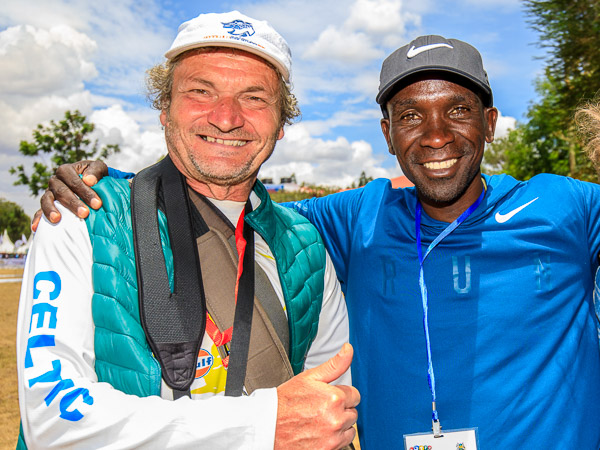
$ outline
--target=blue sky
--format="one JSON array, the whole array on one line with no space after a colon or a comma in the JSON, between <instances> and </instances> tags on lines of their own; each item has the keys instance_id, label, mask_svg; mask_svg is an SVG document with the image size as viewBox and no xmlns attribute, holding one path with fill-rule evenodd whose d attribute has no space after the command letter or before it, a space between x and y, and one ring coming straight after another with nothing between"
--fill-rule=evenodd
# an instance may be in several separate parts
<instances>
[{"instance_id":1,"label":"blue sky","mask_svg":"<svg viewBox=\"0 0 600 450\"><path fill-rule=\"evenodd\" d=\"M293 53L293 86L302 110L302 120L286 129L286 135L261 171L261 176L277 178L295 173L299 182L345 186L358 179L362 170L373 177L393 177L401 174L394 159L389 155L379 127L380 112L374 100L382 60L394 50L421 34L438 34L467 41L479 49L483 57L501 117L496 135L501 136L518 120L522 120L529 104L535 98L534 81L541 72L543 51L536 46L537 36L527 25L521 2L514 0L407 1L403 0L338 0L236 1L124 0L113 4L88 0L4 0L0 13L0 156L0 196L19 203L31 215L38 205L23 186L11 186L15 178L8 174L9 167L22 163L30 167L32 158L24 159L18 152L19 140L31 138L31 131L38 123L61 119L67 109L78 109L97 125L99 143L118 143L123 151L109 161L112 166L134 171L154 162L166 151L157 113L146 104L144 93L143 71L162 60L181 22L206 12L223 12L236 9L252 17L269 21L288 41Z\"/></svg>"}]
</instances>

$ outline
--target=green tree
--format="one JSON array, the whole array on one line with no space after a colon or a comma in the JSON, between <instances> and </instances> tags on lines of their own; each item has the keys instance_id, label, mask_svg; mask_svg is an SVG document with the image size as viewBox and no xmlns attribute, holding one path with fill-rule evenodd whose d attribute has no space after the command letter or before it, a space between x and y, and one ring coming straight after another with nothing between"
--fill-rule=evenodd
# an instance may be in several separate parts
<instances>
[{"instance_id":1,"label":"green tree","mask_svg":"<svg viewBox=\"0 0 600 450\"><path fill-rule=\"evenodd\" d=\"M290 191L282 190L275 192L269 192L270 196L273 201L278 203L296 201L317 197L323 197L330 194L341 191L338 187L314 185L308 185L303 182L299 191Z\"/></svg>"},{"instance_id":2,"label":"green tree","mask_svg":"<svg viewBox=\"0 0 600 450\"><path fill-rule=\"evenodd\" d=\"M528 145L523 142L523 138L524 128L523 124L517 124L516 128L510 130L506 136L496 139L486 147L482 164L485 172L491 174L496 174L505 172L511 174L516 177L520 177L514 171L514 169L509 168L510 163L516 161L515 155L531 151Z\"/></svg>"},{"instance_id":3,"label":"green tree","mask_svg":"<svg viewBox=\"0 0 600 450\"><path fill-rule=\"evenodd\" d=\"M28 238L31 232L30 225L31 219L18 204L7 200L3 198L0 198L0 233L3 233L6 228L10 238L14 243L18 238L19 240L23 234Z\"/></svg>"},{"instance_id":4,"label":"green tree","mask_svg":"<svg viewBox=\"0 0 600 450\"><path fill-rule=\"evenodd\" d=\"M529 120L522 129L522 145L518 147L519 151L509 153L506 158L509 163L506 169L515 176L525 179L542 172L556 173L590 181L598 181L597 173L583 152L576 131L574 120L575 111L581 103L593 98L600 89L600 54L597 43L600 39L600 3L596 0L525 0L524 4L531 26L540 33L539 46L547 51L545 74L537 83L536 89L541 99L530 106L527 115Z\"/></svg>"},{"instance_id":5,"label":"green tree","mask_svg":"<svg viewBox=\"0 0 600 450\"><path fill-rule=\"evenodd\" d=\"M120 149L118 145L106 145L99 149L97 140L92 142L89 135L94 131L95 125L87 121L85 116L76 110L73 112L67 111L63 120L57 123L51 119L49 127L39 124L33 132L33 141L20 141L19 152L26 156L37 157L41 159L33 163L33 171L29 176L22 164L10 169L10 174L15 174L18 178L14 185L27 185L33 197L47 188L49 179L60 164L76 162L85 159L105 158L114 153L118 153ZM50 154L50 167L46 163L43 157Z\"/></svg>"},{"instance_id":6,"label":"green tree","mask_svg":"<svg viewBox=\"0 0 600 450\"><path fill-rule=\"evenodd\" d=\"M358 183L358 187L360 187L364 186L368 183L373 180L373 177L367 177L365 171L362 171L359 178Z\"/></svg>"},{"instance_id":7,"label":"green tree","mask_svg":"<svg viewBox=\"0 0 600 450\"><path fill-rule=\"evenodd\" d=\"M546 172L573 177L589 181L598 181L597 174L592 164L583 152L575 127L574 116L577 105L566 106L570 100L565 99L562 93L563 83L554 77L551 70L547 67L545 79L538 82L537 91L541 98L539 102L531 106L527 115L529 119L523 135L524 142L530 147L531 151L522 153L521 158L511 161L513 166L521 165L523 173L516 175L528 178L538 173Z\"/></svg>"},{"instance_id":8,"label":"green tree","mask_svg":"<svg viewBox=\"0 0 600 450\"><path fill-rule=\"evenodd\" d=\"M503 171L521 179L526 179L543 172L559 174L590 181L598 181L597 173L583 152L576 131L574 120L574 112L581 103L593 98L600 89L600 54L597 44L600 40L600 3L596 0L525 0L523 4L531 26L539 33L539 47L547 51L545 57L546 65L544 75L537 81L536 88L540 100L530 105L527 114L528 121L519 125L504 138L498 140L490 146L490 156L486 155L486 168Z\"/></svg>"},{"instance_id":9,"label":"green tree","mask_svg":"<svg viewBox=\"0 0 600 450\"><path fill-rule=\"evenodd\" d=\"M560 105L561 99L558 91L560 84L547 69L545 78L538 81L536 89L540 97L538 102L530 106L527 114L528 122L520 124L505 137L497 140L489 146L485 159L486 168L492 167L498 171L509 173L519 179L528 179L539 173L553 173L591 181L597 181L597 174L591 163L583 152L574 126L572 110L566 110Z\"/></svg>"},{"instance_id":10,"label":"green tree","mask_svg":"<svg viewBox=\"0 0 600 450\"><path fill-rule=\"evenodd\" d=\"M597 46L600 41L600 2L596 0L524 0L525 11L529 18L528 23L540 34L538 46L547 50L546 60L549 80L554 81L557 97L557 105L570 112L583 100L590 99L600 88L600 53Z\"/></svg>"}]
</instances>

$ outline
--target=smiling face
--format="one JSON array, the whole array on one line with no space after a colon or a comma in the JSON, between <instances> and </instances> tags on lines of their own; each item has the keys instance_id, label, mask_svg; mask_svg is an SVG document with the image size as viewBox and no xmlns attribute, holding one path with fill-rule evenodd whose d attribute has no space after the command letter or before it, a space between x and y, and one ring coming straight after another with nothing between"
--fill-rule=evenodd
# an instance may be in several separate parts
<instances>
[{"instance_id":1,"label":"smiling face","mask_svg":"<svg viewBox=\"0 0 600 450\"><path fill-rule=\"evenodd\" d=\"M275 70L262 59L249 53L237 50L219 48L200 52L191 52L182 59L174 70L170 106L161 112L161 122L165 128L165 135L170 156L178 170L182 172L193 189L213 198L246 201L261 165L270 157L277 140L283 138L283 125L280 113L279 76Z\"/></svg>"},{"instance_id":2,"label":"smiling face","mask_svg":"<svg viewBox=\"0 0 600 450\"><path fill-rule=\"evenodd\" d=\"M492 142L497 116L497 109L484 107L480 99L473 91L453 82L430 75L420 78L397 92L386 104L389 117L380 122L390 153L395 155L405 175L415 185L424 209L433 218L450 222L471 205L481 193L480 166L486 142Z\"/></svg>"}]
</instances>

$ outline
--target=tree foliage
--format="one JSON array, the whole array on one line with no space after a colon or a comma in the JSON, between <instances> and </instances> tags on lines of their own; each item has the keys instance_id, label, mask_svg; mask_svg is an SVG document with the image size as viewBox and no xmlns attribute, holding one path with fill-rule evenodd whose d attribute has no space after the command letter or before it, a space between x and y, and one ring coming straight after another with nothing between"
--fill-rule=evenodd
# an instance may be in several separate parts
<instances>
[{"instance_id":1,"label":"tree foliage","mask_svg":"<svg viewBox=\"0 0 600 450\"><path fill-rule=\"evenodd\" d=\"M505 137L496 141L489 147L490 153L484 162L487 166L508 173L520 179L528 179L539 173L553 173L591 181L598 181L598 175L591 163L583 153L574 122L574 114L579 105L594 98L600 90L600 53L598 45L600 41L600 3L596 0L524 0L524 6L530 25L540 34L538 46L547 50L544 75L537 81L536 90L540 99L529 107L527 114L527 122L520 124Z\"/></svg>"},{"instance_id":2,"label":"tree foliage","mask_svg":"<svg viewBox=\"0 0 600 450\"><path fill-rule=\"evenodd\" d=\"M598 44L600 40L600 3L596 0L524 0L524 6L532 28L539 32L539 47L549 50L546 59L548 78L554 81L559 105L566 110L573 110L582 100L589 99L600 89L600 55Z\"/></svg>"},{"instance_id":3,"label":"tree foliage","mask_svg":"<svg viewBox=\"0 0 600 450\"><path fill-rule=\"evenodd\" d=\"M522 159L522 155L529 153L532 149L523 141L524 126L521 124L517 124L516 128L509 131L507 135L501 138L495 139L494 142L488 145L485 151L482 165L486 173L494 174L506 172L520 179L524 179L519 173L519 168L515 169L513 165L514 161Z\"/></svg>"},{"instance_id":4,"label":"tree foliage","mask_svg":"<svg viewBox=\"0 0 600 450\"><path fill-rule=\"evenodd\" d=\"M559 105L561 100L557 90L559 83L555 81L547 69L545 78L537 82L537 90L541 101L531 106L527 114L529 121L523 124L519 124L504 137L491 144L488 149L485 161L488 167L492 166L523 180L528 179L539 173L552 173L590 181L598 181L597 174L592 164L581 149L573 120L574 110L566 110Z\"/></svg>"},{"instance_id":5,"label":"tree foliage","mask_svg":"<svg viewBox=\"0 0 600 450\"><path fill-rule=\"evenodd\" d=\"M359 178L358 183L358 187L360 187L364 186L374 179L373 178L372 176L366 176L366 175L365 171L362 171Z\"/></svg>"},{"instance_id":6,"label":"tree foliage","mask_svg":"<svg viewBox=\"0 0 600 450\"><path fill-rule=\"evenodd\" d=\"M28 174L23 164L10 168L10 173L16 175L18 179L14 184L28 186L33 197L47 188L49 179L60 164L76 162L85 159L105 158L114 153L118 153L120 149L118 145L106 145L99 149L97 140L91 141L90 134L95 130L95 125L87 121L85 116L75 109L74 113L66 110L64 119L58 122L51 120L48 126L39 124L32 134L33 138L31 142L21 140L19 150L24 156L39 157L38 161L34 161L32 173ZM50 155L50 166L45 162Z\"/></svg>"},{"instance_id":7,"label":"tree foliage","mask_svg":"<svg viewBox=\"0 0 600 450\"><path fill-rule=\"evenodd\" d=\"M15 203L2 198L0 198L0 233L3 233L6 228L10 239L14 242L22 237L23 234L28 238L31 232L30 226L31 219L18 204Z\"/></svg>"},{"instance_id":8,"label":"tree foliage","mask_svg":"<svg viewBox=\"0 0 600 450\"><path fill-rule=\"evenodd\" d=\"M335 193L340 191L340 188L328 186L308 185L303 182L299 191L290 191L282 190L275 192L269 192L270 196L273 201L278 203L296 201L317 197L323 197L330 194Z\"/></svg>"},{"instance_id":9,"label":"tree foliage","mask_svg":"<svg viewBox=\"0 0 600 450\"><path fill-rule=\"evenodd\" d=\"M364 186L374 179L372 176L367 176L365 172L366 171L362 171L359 177L358 181L353 181L351 185L347 188L352 189L359 187L363 187Z\"/></svg>"}]
</instances>

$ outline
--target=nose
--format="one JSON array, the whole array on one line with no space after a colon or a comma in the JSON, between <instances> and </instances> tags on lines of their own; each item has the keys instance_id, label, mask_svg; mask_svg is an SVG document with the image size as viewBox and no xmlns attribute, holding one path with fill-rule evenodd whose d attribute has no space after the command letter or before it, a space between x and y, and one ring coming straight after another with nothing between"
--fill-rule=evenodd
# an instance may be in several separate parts
<instances>
[{"instance_id":1,"label":"nose","mask_svg":"<svg viewBox=\"0 0 600 450\"><path fill-rule=\"evenodd\" d=\"M213 108L208 115L208 122L220 130L225 133L241 127L244 125L244 119L241 106L235 98L229 97L225 97L220 99L215 103Z\"/></svg>"},{"instance_id":2,"label":"nose","mask_svg":"<svg viewBox=\"0 0 600 450\"><path fill-rule=\"evenodd\" d=\"M449 124L442 115L435 114L427 118L420 142L422 147L428 147L436 149L440 149L450 143L454 140L454 135Z\"/></svg>"}]
</instances>

